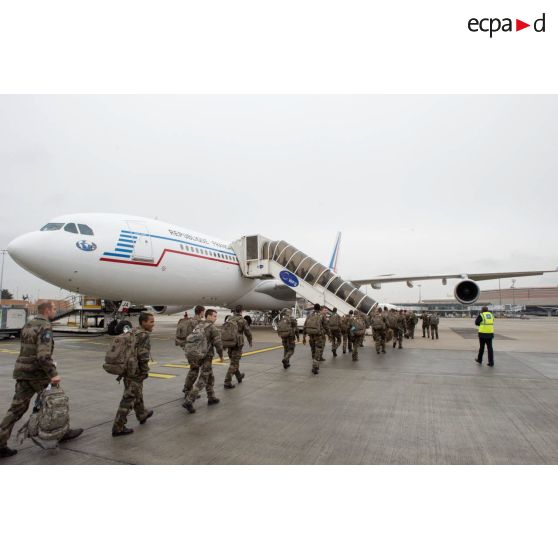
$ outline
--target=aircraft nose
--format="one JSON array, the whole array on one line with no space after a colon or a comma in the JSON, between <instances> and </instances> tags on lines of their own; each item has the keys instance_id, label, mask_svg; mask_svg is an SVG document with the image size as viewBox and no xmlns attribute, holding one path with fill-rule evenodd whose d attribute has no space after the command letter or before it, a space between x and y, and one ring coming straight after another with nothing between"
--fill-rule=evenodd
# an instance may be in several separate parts
<instances>
[{"instance_id":1,"label":"aircraft nose","mask_svg":"<svg viewBox=\"0 0 558 558\"><path fill-rule=\"evenodd\" d=\"M32 266L33 261L36 261L41 252L40 247L36 240L36 233L32 232L17 237L8 244L7 249L9 254L18 264L27 269Z\"/></svg>"}]
</instances>

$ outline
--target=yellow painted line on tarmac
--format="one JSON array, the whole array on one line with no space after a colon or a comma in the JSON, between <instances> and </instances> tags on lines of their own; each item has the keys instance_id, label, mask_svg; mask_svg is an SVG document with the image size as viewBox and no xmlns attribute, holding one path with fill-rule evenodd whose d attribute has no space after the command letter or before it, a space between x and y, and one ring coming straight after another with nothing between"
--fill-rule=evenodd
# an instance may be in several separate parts
<instances>
[{"instance_id":1,"label":"yellow painted line on tarmac","mask_svg":"<svg viewBox=\"0 0 558 558\"><path fill-rule=\"evenodd\" d=\"M5 349L0 349L0 353L15 354L19 354L20 351Z\"/></svg>"},{"instance_id":2,"label":"yellow painted line on tarmac","mask_svg":"<svg viewBox=\"0 0 558 558\"><path fill-rule=\"evenodd\" d=\"M277 346L260 349L243 353L243 357L279 349L283 349L283 345ZM164 364L163 367L177 368L188 369L191 367L186 364ZM216 365L220 365L224 366L228 364L229 359L225 357L225 362L221 363L219 359L215 359L211 362Z\"/></svg>"},{"instance_id":3,"label":"yellow painted line on tarmac","mask_svg":"<svg viewBox=\"0 0 558 558\"><path fill-rule=\"evenodd\" d=\"M170 374L152 373L148 373L148 376L151 378L166 379L171 379L176 377L176 375Z\"/></svg>"}]
</instances>

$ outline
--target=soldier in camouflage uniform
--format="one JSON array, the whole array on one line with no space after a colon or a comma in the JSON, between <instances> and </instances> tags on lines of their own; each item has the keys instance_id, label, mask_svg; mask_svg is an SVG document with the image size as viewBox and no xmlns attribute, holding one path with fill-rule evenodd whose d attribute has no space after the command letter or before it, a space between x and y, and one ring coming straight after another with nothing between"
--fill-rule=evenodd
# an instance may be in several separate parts
<instances>
[{"instance_id":1,"label":"soldier in camouflage uniform","mask_svg":"<svg viewBox=\"0 0 558 558\"><path fill-rule=\"evenodd\" d=\"M372 317L373 338L375 342L375 346L377 354L381 352L385 354L385 348L387 328L386 318L384 317L381 306L379 307Z\"/></svg>"},{"instance_id":2,"label":"soldier in camouflage uniform","mask_svg":"<svg viewBox=\"0 0 558 558\"><path fill-rule=\"evenodd\" d=\"M340 327L342 335L343 341L343 354L345 354L347 350L352 353L352 342L349 330L349 323L354 311L350 310L348 315L343 316L341 319L341 325Z\"/></svg>"},{"instance_id":3,"label":"soldier in camouflage uniform","mask_svg":"<svg viewBox=\"0 0 558 558\"><path fill-rule=\"evenodd\" d=\"M430 336L430 317L424 310L421 316L422 324L422 325L423 338L427 336L424 334L427 334L429 338Z\"/></svg>"},{"instance_id":4,"label":"soldier in camouflage uniform","mask_svg":"<svg viewBox=\"0 0 558 558\"><path fill-rule=\"evenodd\" d=\"M402 342L404 333L406 328L406 321L403 312L403 310L399 310L399 312L395 311L392 320L394 336L393 339L393 349L397 344L399 349L403 348Z\"/></svg>"},{"instance_id":5,"label":"soldier in camouflage uniform","mask_svg":"<svg viewBox=\"0 0 558 558\"><path fill-rule=\"evenodd\" d=\"M332 346L332 350L333 356L337 357L337 349L341 343L341 319L337 312L337 308L333 308L331 316L329 318L328 325L329 327Z\"/></svg>"},{"instance_id":6,"label":"soldier in camouflage uniform","mask_svg":"<svg viewBox=\"0 0 558 558\"><path fill-rule=\"evenodd\" d=\"M284 369L290 368L290 359L294 353L295 349L296 341L300 341L300 334L298 329L298 325L296 319L292 318L292 312L289 308L284 311L284 317L290 320L291 330L292 334L287 337L282 337L282 343L284 350L284 355L282 361Z\"/></svg>"},{"instance_id":7,"label":"soldier in camouflage uniform","mask_svg":"<svg viewBox=\"0 0 558 558\"><path fill-rule=\"evenodd\" d=\"M224 382L224 389L232 389L236 387L232 384L232 376L235 376L239 384L243 381L245 374L239 372L239 365L242 354L242 350L244 343L244 334L246 337L251 348L252 346L252 336L250 328L248 324L242 315L243 308L241 305L237 305L232 316L228 319L233 321L237 324L239 336L239 343L234 347L229 347L227 350L230 361L230 365L226 374Z\"/></svg>"},{"instance_id":8,"label":"soldier in camouflage uniform","mask_svg":"<svg viewBox=\"0 0 558 558\"><path fill-rule=\"evenodd\" d=\"M126 427L127 417L130 412L135 411L136 417L140 424L144 424L153 414L153 410L147 410L144 405L143 396L143 381L148 378L151 345L150 338L150 334L154 326L154 318L153 314L147 313L141 313L139 319L139 328L132 330L135 337L137 360L137 366L135 371L124 377L124 392L113 424L112 433L113 437L132 434L135 430Z\"/></svg>"},{"instance_id":9,"label":"soldier in camouflage uniform","mask_svg":"<svg viewBox=\"0 0 558 558\"><path fill-rule=\"evenodd\" d=\"M352 361L358 361L358 350L362 345L362 341L364 337L367 325L367 320L365 315L357 310L353 314L349 322L350 331L352 332Z\"/></svg>"},{"instance_id":10,"label":"soldier in camouflage uniform","mask_svg":"<svg viewBox=\"0 0 558 558\"><path fill-rule=\"evenodd\" d=\"M438 330L439 319L438 315L435 311L430 317L430 322L431 338L432 340L437 339L439 339Z\"/></svg>"},{"instance_id":11,"label":"soldier in camouflage uniform","mask_svg":"<svg viewBox=\"0 0 558 558\"><path fill-rule=\"evenodd\" d=\"M186 343L186 339L192 332L198 323L204 320L205 307L199 305L194 308L195 316L187 320L181 319L178 325L176 339L175 343L179 344L184 350ZM199 364L197 361L187 359L190 367L186 377L183 392L186 396L192 388L199 374Z\"/></svg>"},{"instance_id":12,"label":"soldier in camouflage uniform","mask_svg":"<svg viewBox=\"0 0 558 558\"><path fill-rule=\"evenodd\" d=\"M319 374L319 364L322 359L322 355L324 347L325 334L329 334L329 330L326 318L319 304L315 304L313 313L307 317L305 323L303 331L303 344L306 345L306 336L309 336L312 358L312 374Z\"/></svg>"},{"instance_id":13,"label":"soldier in camouflage uniform","mask_svg":"<svg viewBox=\"0 0 558 558\"><path fill-rule=\"evenodd\" d=\"M188 316L188 312L185 312L184 317L179 320L177 324L177 328L175 338L175 345L184 348L186 340L185 329L190 320Z\"/></svg>"},{"instance_id":14,"label":"soldier in camouflage uniform","mask_svg":"<svg viewBox=\"0 0 558 558\"><path fill-rule=\"evenodd\" d=\"M408 338L410 339L414 339L414 334L417 321L418 323L418 318L415 313L414 311L410 311L407 315L407 330Z\"/></svg>"},{"instance_id":15,"label":"soldier in camouflage uniform","mask_svg":"<svg viewBox=\"0 0 558 558\"><path fill-rule=\"evenodd\" d=\"M0 424L0 458L10 457L16 454L17 450L9 448L7 444L15 423L25 414L34 395L39 394L50 384L58 384L61 379L56 370L56 364L52 358L54 343L52 328L49 322L55 317L56 313L53 303L49 301L38 305L38 315L24 326L21 332L21 344L20 353L15 364L13 376L16 381L15 392L11 405L6 416ZM63 442L77 437L84 431L80 429L70 429L60 441Z\"/></svg>"},{"instance_id":16,"label":"soldier in camouflage uniform","mask_svg":"<svg viewBox=\"0 0 558 558\"><path fill-rule=\"evenodd\" d=\"M189 413L196 413L193 405L199 394L205 387L208 399L208 405L216 405L220 400L215 396L214 387L214 377L212 365L215 349L216 349L222 364L224 360L223 350L220 331L214 324L217 318L217 312L212 309L208 309L205 313L205 320L202 324L206 336L208 347L207 353L201 362L198 364L198 370L201 365L201 371L198 376L197 381L186 397L183 407L187 409Z\"/></svg>"}]
</instances>

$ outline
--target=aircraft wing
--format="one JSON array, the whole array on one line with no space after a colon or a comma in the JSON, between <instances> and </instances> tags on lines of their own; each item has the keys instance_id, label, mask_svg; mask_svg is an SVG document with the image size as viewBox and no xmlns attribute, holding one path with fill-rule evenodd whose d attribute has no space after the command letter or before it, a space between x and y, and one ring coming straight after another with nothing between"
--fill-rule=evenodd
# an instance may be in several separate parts
<instances>
[{"instance_id":1,"label":"aircraft wing","mask_svg":"<svg viewBox=\"0 0 558 558\"><path fill-rule=\"evenodd\" d=\"M366 279L361 279L351 280L352 283L358 286L364 285L379 286L384 283L406 282L407 285L412 287L414 281L436 280L437 279L442 280L442 284L446 284L447 279L469 279L475 281L493 280L494 279L542 275L545 273L557 272L558 268L551 270L541 270L491 273L467 273L455 274L433 275L407 276L383 275Z\"/></svg>"}]
</instances>

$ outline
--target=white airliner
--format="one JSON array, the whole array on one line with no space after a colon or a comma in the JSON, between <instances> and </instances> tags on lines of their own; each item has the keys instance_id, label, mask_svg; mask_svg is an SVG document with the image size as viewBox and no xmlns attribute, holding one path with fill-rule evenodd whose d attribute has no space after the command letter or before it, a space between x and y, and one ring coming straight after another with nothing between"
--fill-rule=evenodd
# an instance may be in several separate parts
<instances>
[{"instance_id":1,"label":"white airliner","mask_svg":"<svg viewBox=\"0 0 558 558\"><path fill-rule=\"evenodd\" d=\"M218 239L157 220L126 215L95 213L81 213L61 216L53 219L39 230L25 234L13 240L8 247L9 254L22 267L33 274L63 289L113 301L131 300L135 305L148 305L161 309L169 306L190 307L196 305L231 307L240 303L247 309L264 310L281 309L295 303L295 291L289 287L311 289L314 284L326 301L340 301L369 313L376 303L358 290L358 286L368 284L377 289L385 282L404 281L411 287L414 280L441 279L444 285L449 277L460 279L454 290L456 299L466 305L478 300L480 289L475 281L517 276L540 275L551 270L472 274L457 274L401 277L381 276L353 281L344 281L335 272L340 239L338 238L329 269L285 242L270 242L264 244L268 259L274 261L273 270L284 269L272 279L251 278L243 275L242 266L230 242Z\"/></svg>"}]
</instances>

